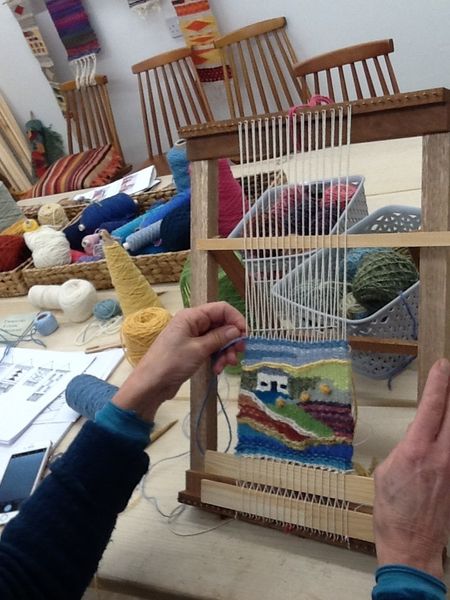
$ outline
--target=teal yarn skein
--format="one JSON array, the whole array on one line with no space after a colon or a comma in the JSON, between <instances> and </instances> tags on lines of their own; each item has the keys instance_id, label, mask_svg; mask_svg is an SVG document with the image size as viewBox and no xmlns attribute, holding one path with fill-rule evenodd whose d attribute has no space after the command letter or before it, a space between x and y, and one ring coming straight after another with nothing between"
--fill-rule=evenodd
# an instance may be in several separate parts
<instances>
[{"instance_id":1,"label":"teal yarn skein","mask_svg":"<svg viewBox=\"0 0 450 600\"><path fill-rule=\"evenodd\" d=\"M75 377L70 381L66 389L65 395L67 404L76 412L85 417L93 420L97 412L102 409L105 404L111 400L118 390L118 387L101 380L94 376L86 374L82 374Z\"/></svg>"},{"instance_id":2,"label":"teal yarn skein","mask_svg":"<svg viewBox=\"0 0 450 600\"><path fill-rule=\"evenodd\" d=\"M383 250L365 257L357 271L353 282L352 293L357 302L370 310L378 309L387 304L416 282L419 277L418 272L413 262L407 257L392 250Z\"/></svg>"},{"instance_id":3,"label":"teal yarn skein","mask_svg":"<svg viewBox=\"0 0 450 600\"><path fill-rule=\"evenodd\" d=\"M93 309L93 313L94 317L101 321L106 321L122 314L122 310L118 301L114 299L106 299L96 303Z\"/></svg>"},{"instance_id":4,"label":"teal yarn skein","mask_svg":"<svg viewBox=\"0 0 450 600\"><path fill-rule=\"evenodd\" d=\"M189 163L186 152L186 140L180 139L175 144L167 153L166 157L174 180L177 191L180 192L190 188L191 180L190 182Z\"/></svg>"},{"instance_id":5,"label":"teal yarn skein","mask_svg":"<svg viewBox=\"0 0 450 600\"><path fill-rule=\"evenodd\" d=\"M374 248L362 248L356 248L352 249L347 252L346 262L347 268L347 282L350 283L352 282L360 265L364 258L370 254L378 253L384 249ZM340 270L341 276L343 276L344 270L344 262L343 260L340 266Z\"/></svg>"}]
</instances>

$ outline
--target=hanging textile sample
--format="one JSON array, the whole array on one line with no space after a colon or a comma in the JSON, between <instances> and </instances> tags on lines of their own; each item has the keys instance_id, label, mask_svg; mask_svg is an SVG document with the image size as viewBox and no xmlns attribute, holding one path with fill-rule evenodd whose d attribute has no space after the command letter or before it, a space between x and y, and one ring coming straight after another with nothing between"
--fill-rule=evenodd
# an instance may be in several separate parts
<instances>
[{"instance_id":1,"label":"hanging textile sample","mask_svg":"<svg viewBox=\"0 0 450 600\"><path fill-rule=\"evenodd\" d=\"M69 62L74 70L77 87L95 84L96 56L101 49L95 33L90 24L88 16L80 0L46 0L47 8L63 44L66 49Z\"/></svg>"},{"instance_id":2,"label":"hanging textile sample","mask_svg":"<svg viewBox=\"0 0 450 600\"><path fill-rule=\"evenodd\" d=\"M29 0L7 0L7 4L21 27L24 36L32 53L36 58L54 94L59 106L64 113L65 109L65 102L64 97L60 91L60 85L57 80L54 62L50 56L46 45L38 26L30 4Z\"/></svg>"},{"instance_id":3,"label":"hanging textile sample","mask_svg":"<svg viewBox=\"0 0 450 600\"><path fill-rule=\"evenodd\" d=\"M193 59L202 82L211 82L223 80L223 69L219 51L215 49L213 43L220 35L216 19L212 13L208 0L171 0L179 20L180 26L182 32L187 46L193 49Z\"/></svg>"}]
</instances>

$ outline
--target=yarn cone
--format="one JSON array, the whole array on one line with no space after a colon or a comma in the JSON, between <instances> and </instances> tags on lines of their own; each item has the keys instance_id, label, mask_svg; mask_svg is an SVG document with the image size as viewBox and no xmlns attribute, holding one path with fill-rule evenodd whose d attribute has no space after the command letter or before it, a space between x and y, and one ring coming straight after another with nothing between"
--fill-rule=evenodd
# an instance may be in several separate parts
<instances>
[{"instance_id":1,"label":"yarn cone","mask_svg":"<svg viewBox=\"0 0 450 600\"><path fill-rule=\"evenodd\" d=\"M133 262L126 250L105 231L103 231L102 236L105 256L112 282L117 294L117 297L125 317L145 308L154 307L162 307L161 303L157 295L141 272Z\"/></svg>"}]
</instances>

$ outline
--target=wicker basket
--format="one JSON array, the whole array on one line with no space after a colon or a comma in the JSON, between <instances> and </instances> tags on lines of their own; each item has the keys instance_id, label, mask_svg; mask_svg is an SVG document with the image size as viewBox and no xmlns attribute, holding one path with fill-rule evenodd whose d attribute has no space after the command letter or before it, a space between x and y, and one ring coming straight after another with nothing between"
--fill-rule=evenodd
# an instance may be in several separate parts
<instances>
[{"instance_id":1,"label":"wicker basket","mask_svg":"<svg viewBox=\"0 0 450 600\"><path fill-rule=\"evenodd\" d=\"M28 260L15 269L11 271L0 272L0 297L4 298L22 296L28 292L28 287L24 278L23 269L32 261Z\"/></svg>"},{"instance_id":2,"label":"wicker basket","mask_svg":"<svg viewBox=\"0 0 450 600\"><path fill-rule=\"evenodd\" d=\"M419 282L416 282L396 298L372 314L362 319L345 319L347 334L355 336L382 337L413 340L417 339L419 291ZM339 258L335 250L325 249L317 252L308 260L298 266L274 286L272 293L279 301L283 319L298 329L307 325L308 314L316 323L324 318L330 327L331 323L343 322L342 318L332 315L328 315L293 301L291 297L291 292L302 278L302 273L312 272L316 262L324 260L326 265L331 261L331 272L335 272L336 262ZM420 227L421 212L419 208L393 205L383 207L375 211L359 222L348 229L348 233L388 233L414 231ZM412 358L402 355L360 351L352 350L352 366L355 371L375 379L387 379L395 375L410 362Z\"/></svg>"}]
</instances>

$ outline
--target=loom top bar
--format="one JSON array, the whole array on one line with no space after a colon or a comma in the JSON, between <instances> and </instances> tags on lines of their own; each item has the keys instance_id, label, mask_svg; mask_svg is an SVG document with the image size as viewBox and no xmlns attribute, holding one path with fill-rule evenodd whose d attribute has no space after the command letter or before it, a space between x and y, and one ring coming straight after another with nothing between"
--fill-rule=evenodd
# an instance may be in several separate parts
<instances>
[{"instance_id":1,"label":"loom top bar","mask_svg":"<svg viewBox=\"0 0 450 600\"><path fill-rule=\"evenodd\" d=\"M341 108L346 109L350 104L352 111L351 143L357 143L420 136L450 131L450 90L443 87L415 92L409 92L350 102L318 107L313 109L307 107L298 109L297 113L322 112L331 113ZM187 156L190 161L213 159L224 157L239 156L239 144L238 129L240 123L248 121L286 115L288 113L273 113L248 119L228 120L184 127L180 129L180 135L187 140Z\"/></svg>"}]
</instances>

